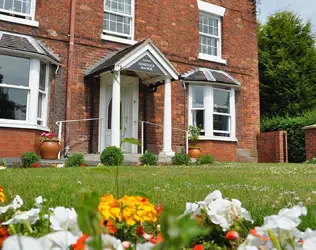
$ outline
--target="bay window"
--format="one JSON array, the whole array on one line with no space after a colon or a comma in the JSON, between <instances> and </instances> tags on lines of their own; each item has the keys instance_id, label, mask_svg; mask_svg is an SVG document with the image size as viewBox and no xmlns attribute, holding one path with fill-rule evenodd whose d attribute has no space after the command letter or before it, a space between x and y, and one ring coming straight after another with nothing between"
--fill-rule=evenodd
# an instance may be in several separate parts
<instances>
[{"instance_id":1,"label":"bay window","mask_svg":"<svg viewBox=\"0 0 316 250\"><path fill-rule=\"evenodd\" d=\"M134 0L104 0L104 11L103 34L103 38L109 40L120 42L130 43L134 43Z\"/></svg>"},{"instance_id":2,"label":"bay window","mask_svg":"<svg viewBox=\"0 0 316 250\"><path fill-rule=\"evenodd\" d=\"M189 84L189 125L201 127L201 134L200 139L236 140L235 136L235 89L228 87L219 87L215 85L201 85Z\"/></svg>"},{"instance_id":3,"label":"bay window","mask_svg":"<svg viewBox=\"0 0 316 250\"><path fill-rule=\"evenodd\" d=\"M48 69L47 64L37 59L3 54L0 54L0 122L2 126L13 127L19 127L24 125L32 126L36 129L37 125L46 126L47 110L47 96L48 74Z\"/></svg>"}]
</instances>

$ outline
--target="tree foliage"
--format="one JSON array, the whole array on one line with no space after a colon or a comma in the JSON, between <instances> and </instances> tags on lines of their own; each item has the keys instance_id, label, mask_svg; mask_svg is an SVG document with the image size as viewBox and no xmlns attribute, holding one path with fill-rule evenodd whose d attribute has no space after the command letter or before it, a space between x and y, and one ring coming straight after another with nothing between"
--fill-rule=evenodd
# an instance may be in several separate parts
<instances>
[{"instance_id":1,"label":"tree foliage","mask_svg":"<svg viewBox=\"0 0 316 250\"><path fill-rule=\"evenodd\" d=\"M292 12L286 11L282 11L270 16L266 24L259 25L258 34L259 58L260 94L261 110L261 114L265 116L283 115L289 115L291 116L300 114L304 111L316 106L316 58L315 39L310 22L304 23L300 17Z\"/></svg>"}]
</instances>

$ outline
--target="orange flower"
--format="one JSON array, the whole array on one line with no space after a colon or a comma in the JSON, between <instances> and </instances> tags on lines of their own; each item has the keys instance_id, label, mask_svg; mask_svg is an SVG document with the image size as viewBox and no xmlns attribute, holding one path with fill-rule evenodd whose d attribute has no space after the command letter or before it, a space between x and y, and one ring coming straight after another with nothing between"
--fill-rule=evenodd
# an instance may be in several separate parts
<instances>
[{"instance_id":1,"label":"orange flower","mask_svg":"<svg viewBox=\"0 0 316 250\"><path fill-rule=\"evenodd\" d=\"M5 203L7 201L6 198L6 197L3 191L3 187L1 185L0 187L0 201L1 203Z\"/></svg>"},{"instance_id":2,"label":"orange flower","mask_svg":"<svg viewBox=\"0 0 316 250\"><path fill-rule=\"evenodd\" d=\"M234 231L230 231L226 234L225 238L228 240L230 240L230 241L239 239L239 235L238 232Z\"/></svg>"},{"instance_id":3,"label":"orange flower","mask_svg":"<svg viewBox=\"0 0 316 250\"><path fill-rule=\"evenodd\" d=\"M85 250L85 243L89 236L85 234L82 234L84 235L80 238L78 240L76 243L72 245L73 249L74 250Z\"/></svg>"},{"instance_id":4,"label":"orange flower","mask_svg":"<svg viewBox=\"0 0 316 250\"><path fill-rule=\"evenodd\" d=\"M160 204L156 207L156 210L158 215L162 213L163 211L163 206L164 205Z\"/></svg>"},{"instance_id":5,"label":"orange flower","mask_svg":"<svg viewBox=\"0 0 316 250\"><path fill-rule=\"evenodd\" d=\"M199 215L196 214L195 217L198 221L200 225L203 224L203 218Z\"/></svg>"},{"instance_id":6,"label":"orange flower","mask_svg":"<svg viewBox=\"0 0 316 250\"><path fill-rule=\"evenodd\" d=\"M149 240L151 243L156 244L163 241L163 236L162 238L161 234L159 234L155 237L151 237Z\"/></svg>"},{"instance_id":7,"label":"orange flower","mask_svg":"<svg viewBox=\"0 0 316 250\"><path fill-rule=\"evenodd\" d=\"M106 224L108 231L108 233L111 234L115 234L117 231L117 229L111 220L108 220L107 222L107 226Z\"/></svg>"},{"instance_id":8,"label":"orange flower","mask_svg":"<svg viewBox=\"0 0 316 250\"><path fill-rule=\"evenodd\" d=\"M255 237L260 237L259 233L258 235L255 228L250 230L250 234L254 236Z\"/></svg>"},{"instance_id":9,"label":"orange flower","mask_svg":"<svg viewBox=\"0 0 316 250\"><path fill-rule=\"evenodd\" d=\"M136 234L140 236L143 236L144 234L144 229L142 225L139 225L137 229L136 230Z\"/></svg>"},{"instance_id":10,"label":"orange flower","mask_svg":"<svg viewBox=\"0 0 316 250\"><path fill-rule=\"evenodd\" d=\"M2 246L4 241L7 237L9 237L8 229L6 228L0 227L0 250Z\"/></svg>"},{"instance_id":11,"label":"orange flower","mask_svg":"<svg viewBox=\"0 0 316 250\"><path fill-rule=\"evenodd\" d=\"M195 245L193 249L194 250L204 250L204 246L201 244L197 245Z\"/></svg>"}]
</instances>

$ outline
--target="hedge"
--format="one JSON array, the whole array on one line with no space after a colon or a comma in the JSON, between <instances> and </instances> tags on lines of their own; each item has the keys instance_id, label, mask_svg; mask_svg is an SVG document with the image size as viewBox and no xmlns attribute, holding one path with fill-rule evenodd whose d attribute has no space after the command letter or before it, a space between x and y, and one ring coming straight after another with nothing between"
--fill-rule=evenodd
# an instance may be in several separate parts
<instances>
[{"instance_id":1,"label":"hedge","mask_svg":"<svg viewBox=\"0 0 316 250\"><path fill-rule=\"evenodd\" d=\"M288 154L289 162L293 162L298 163L306 161L305 142L305 135L303 127L311 125L316 124L316 110L312 110L304 113L300 116L294 117L281 117L277 116L272 118L263 118L261 121L261 132L267 132L284 130L287 131L288 137Z\"/></svg>"}]
</instances>

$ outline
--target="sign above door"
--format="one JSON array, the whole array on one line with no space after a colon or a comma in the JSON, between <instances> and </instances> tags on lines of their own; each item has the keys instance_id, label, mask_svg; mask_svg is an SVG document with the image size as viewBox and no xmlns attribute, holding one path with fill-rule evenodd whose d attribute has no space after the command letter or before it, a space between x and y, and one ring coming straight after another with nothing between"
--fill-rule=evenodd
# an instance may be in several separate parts
<instances>
[{"instance_id":1,"label":"sign above door","mask_svg":"<svg viewBox=\"0 0 316 250\"><path fill-rule=\"evenodd\" d=\"M146 55L144 56L138 60L128 68L129 70L136 71L140 71L153 74L164 75L163 71L160 68L148 55Z\"/></svg>"}]
</instances>

